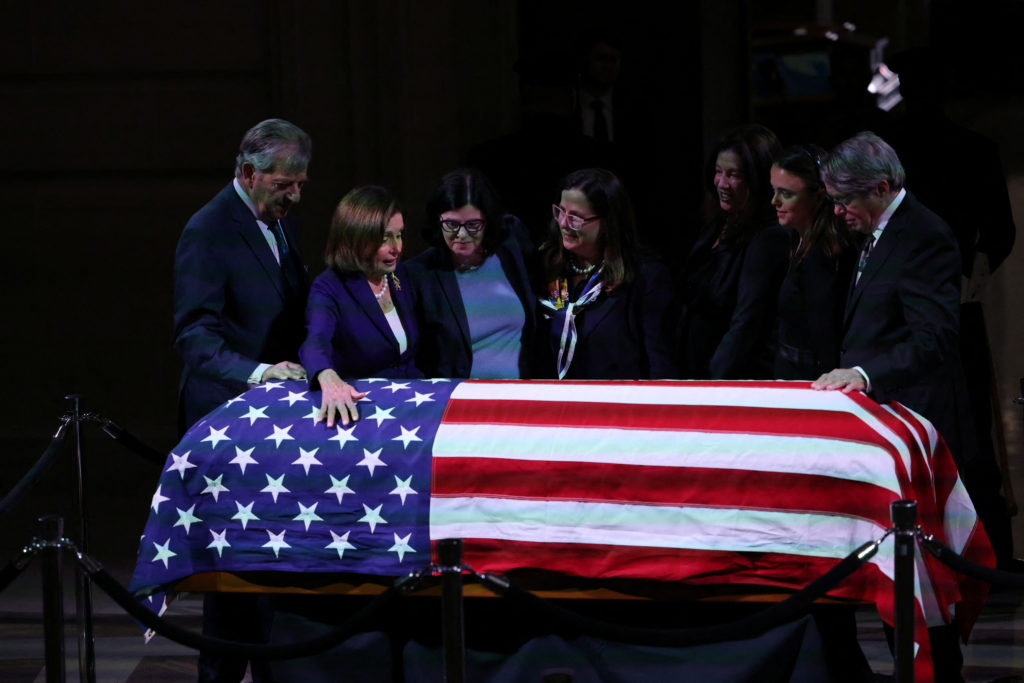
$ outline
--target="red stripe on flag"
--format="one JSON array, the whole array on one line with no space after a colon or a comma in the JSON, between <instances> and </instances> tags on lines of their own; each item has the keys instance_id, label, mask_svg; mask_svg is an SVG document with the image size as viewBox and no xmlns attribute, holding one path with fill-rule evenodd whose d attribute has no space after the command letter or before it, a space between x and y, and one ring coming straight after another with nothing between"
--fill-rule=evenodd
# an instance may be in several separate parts
<instances>
[{"instance_id":1,"label":"red stripe on flag","mask_svg":"<svg viewBox=\"0 0 1024 683\"><path fill-rule=\"evenodd\" d=\"M802 409L660 404L571 403L544 401L510 400L497 401L453 398L449 404L442 422L449 424L494 424L569 427L573 428L610 427L621 429L665 430L829 438L876 444L892 450L887 441L855 415L838 411L822 411Z\"/></svg>"},{"instance_id":2,"label":"red stripe on flag","mask_svg":"<svg viewBox=\"0 0 1024 683\"><path fill-rule=\"evenodd\" d=\"M818 512L870 519L886 529L889 525L889 504L899 497L891 491L871 484L825 476L797 473L755 472L744 470L502 459L435 458L433 462L433 497L486 497L664 505L676 505Z\"/></svg>"}]
</instances>

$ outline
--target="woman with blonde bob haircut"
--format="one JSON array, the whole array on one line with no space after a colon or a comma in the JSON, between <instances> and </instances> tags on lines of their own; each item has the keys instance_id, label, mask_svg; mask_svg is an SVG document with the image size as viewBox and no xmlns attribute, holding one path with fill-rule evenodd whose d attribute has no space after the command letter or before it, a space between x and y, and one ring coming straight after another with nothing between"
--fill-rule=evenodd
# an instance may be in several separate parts
<instances>
[{"instance_id":1,"label":"woman with blonde bob haircut","mask_svg":"<svg viewBox=\"0 0 1024 683\"><path fill-rule=\"evenodd\" d=\"M359 417L354 403L364 396L343 379L363 377L414 378L423 377L414 364L418 336L412 296L408 285L402 287L405 277L404 265L399 262L403 244L404 218L396 199L387 189L376 185L353 189L342 199L334 213L325 250L326 269L312 284L306 311L307 337L299 352L300 360L308 373L311 389L324 392L319 418L333 428L335 412L343 426Z\"/></svg>"}]
</instances>

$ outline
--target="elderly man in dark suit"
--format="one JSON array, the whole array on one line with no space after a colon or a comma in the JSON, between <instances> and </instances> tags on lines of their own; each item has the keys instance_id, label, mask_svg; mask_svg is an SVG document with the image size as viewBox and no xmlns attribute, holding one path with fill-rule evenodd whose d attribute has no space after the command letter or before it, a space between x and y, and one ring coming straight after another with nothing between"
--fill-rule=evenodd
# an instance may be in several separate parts
<instances>
[{"instance_id":1,"label":"elderly man in dark suit","mask_svg":"<svg viewBox=\"0 0 1024 683\"><path fill-rule=\"evenodd\" d=\"M182 432L222 403L252 386L271 379L303 379L306 371L296 361L304 333L303 316L308 289L290 209L299 202L311 154L309 135L287 121L271 118L254 126L244 135L236 161L235 178L188 221L177 246L174 274L174 311L175 347L185 362L179 392L179 425ZM204 634L225 638L258 642L266 640L270 617L266 599L210 593L204 602ZM238 657L223 657L200 651L199 680L238 681L245 674L246 660ZM253 665L254 680L263 678L260 665Z\"/></svg>"},{"instance_id":2,"label":"elderly man in dark suit","mask_svg":"<svg viewBox=\"0 0 1024 683\"><path fill-rule=\"evenodd\" d=\"M839 368L823 375L811 385L816 389L866 392L879 402L898 401L929 419L946 441L979 513L999 491L979 491L970 477L975 457L973 430L959 355L960 256L955 236L946 223L904 189L905 172L893 148L873 133L863 132L839 144L821 166L827 192L850 229L867 236L845 308ZM930 629L937 680L959 681L962 662L954 625Z\"/></svg>"},{"instance_id":3,"label":"elderly man in dark suit","mask_svg":"<svg viewBox=\"0 0 1024 683\"><path fill-rule=\"evenodd\" d=\"M849 228L866 236L846 306L839 368L824 375L813 384L816 389L864 390L879 402L898 401L927 417L942 435L962 469L965 445L964 432L971 425L961 422L962 372L959 368L958 331L960 292L960 258L956 240L948 225L904 189L904 170L891 146L872 133L863 132L839 144L821 166L827 192Z\"/></svg>"}]
</instances>

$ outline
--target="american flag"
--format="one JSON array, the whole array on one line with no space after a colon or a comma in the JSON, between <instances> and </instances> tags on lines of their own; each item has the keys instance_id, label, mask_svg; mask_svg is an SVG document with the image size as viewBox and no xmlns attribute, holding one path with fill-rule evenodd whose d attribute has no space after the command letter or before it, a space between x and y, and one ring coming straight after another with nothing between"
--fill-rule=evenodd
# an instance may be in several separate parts
<instances>
[{"instance_id":1,"label":"american flag","mask_svg":"<svg viewBox=\"0 0 1024 683\"><path fill-rule=\"evenodd\" d=\"M388 576L404 574L429 564L428 516L429 512L430 447L454 383L444 380L410 382L371 379L354 382L357 389L369 393L358 405L361 419L344 428L315 422L321 396L298 381L268 382L229 401L195 424L171 452L152 501L131 586L133 591L144 595L193 574L216 571L352 572Z\"/></svg>"},{"instance_id":2,"label":"american flag","mask_svg":"<svg viewBox=\"0 0 1024 683\"><path fill-rule=\"evenodd\" d=\"M526 567L591 578L648 578L697 584L743 583L797 590L821 575L863 543L881 537L890 526L890 503L903 498L916 500L921 527L974 560L993 566L991 549L945 445L927 420L899 405L881 406L863 395L811 391L807 382L473 382L457 387L435 438L432 467L431 538L464 538L464 561L478 571L501 573ZM958 578L934 559L917 554L918 678L932 677L925 627L946 623L954 606L965 624L972 623L984 599L984 588ZM840 585L832 595L875 602L883 619L893 623L893 542L884 543L872 561Z\"/></svg>"},{"instance_id":3,"label":"american flag","mask_svg":"<svg viewBox=\"0 0 1024 683\"><path fill-rule=\"evenodd\" d=\"M269 383L232 400L195 425L171 454L153 499L132 588L144 595L192 574L210 571L350 572L395 577L426 566L432 540L464 538L464 561L476 570L500 573L527 567L594 579L650 579L700 584L742 583L799 590L867 540L878 539L890 525L889 503L902 498L916 499L921 527L968 557L992 566L992 553L946 447L928 422L900 405L880 406L863 395L811 391L807 382L577 382L361 380L354 385L370 392L355 425L330 430L313 420L321 396L297 382ZM925 681L931 674L925 626L946 622L953 607L968 625L984 600L984 591L921 554L917 555L918 675ZM833 595L874 602L885 620L893 616L893 560L890 540L869 563L834 590Z\"/></svg>"}]
</instances>

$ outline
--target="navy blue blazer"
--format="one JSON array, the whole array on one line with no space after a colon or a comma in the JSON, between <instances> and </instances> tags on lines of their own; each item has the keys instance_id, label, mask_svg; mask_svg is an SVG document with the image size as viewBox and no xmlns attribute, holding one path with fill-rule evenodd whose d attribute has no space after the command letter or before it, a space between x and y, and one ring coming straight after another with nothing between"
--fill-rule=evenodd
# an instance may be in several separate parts
<instances>
[{"instance_id":1,"label":"navy blue blazer","mask_svg":"<svg viewBox=\"0 0 1024 683\"><path fill-rule=\"evenodd\" d=\"M288 291L280 267L253 215L230 183L189 219L179 240L175 256L174 281L174 347L185 363L179 390L179 426L182 431L222 403L247 389L247 378L260 363L275 364L285 360L298 361L298 349L302 339L307 280L291 215L282 222L301 291Z\"/></svg>"},{"instance_id":2,"label":"navy blue blazer","mask_svg":"<svg viewBox=\"0 0 1024 683\"><path fill-rule=\"evenodd\" d=\"M471 374L473 356L469 324L448 247L442 246L430 248L409 262L409 271L416 289L417 317L421 332L417 364L427 377L469 378ZM534 249L522 224L512 216L506 216L505 222L509 235L495 251L506 278L523 305L525 320L521 338L522 346L519 362L520 378L531 378L531 356L535 327L535 303L531 289L528 263L532 263Z\"/></svg>"},{"instance_id":3,"label":"navy blue blazer","mask_svg":"<svg viewBox=\"0 0 1024 683\"><path fill-rule=\"evenodd\" d=\"M656 260L641 258L638 262L636 277L629 284L621 285L609 294L603 292L596 300L582 309L576 317L577 342L572 363L564 379L672 379L678 376L671 341L671 320L672 284L668 268ZM546 308L541 308L541 318L538 323L538 347L543 366L537 376L557 377L557 358L561 333L552 323L552 313Z\"/></svg>"},{"instance_id":4,"label":"navy blue blazer","mask_svg":"<svg viewBox=\"0 0 1024 683\"><path fill-rule=\"evenodd\" d=\"M404 264L399 263L395 273L398 283L392 278L388 278L391 295L407 337L407 349L400 354L398 343L364 275L360 273L340 273L330 267L315 279L310 290L306 315L307 336L299 351L299 357L308 374L311 389L319 390L317 374L331 367L343 378L352 379L370 377L401 378L418 378L424 376L416 368L414 362L419 337L409 279Z\"/></svg>"},{"instance_id":5,"label":"navy blue blazer","mask_svg":"<svg viewBox=\"0 0 1024 683\"><path fill-rule=\"evenodd\" d=\"M959 357L959 319L961 264L957 241L947 224L908 193L889 221L870 254L860 278L850 290L845 309L839 366L846 368L863 367L871 383L871 396L880 402L896 400L927 417L943 436L960 466L964 451L973 441L966 388Z\"/></svg>"}]
</instances>

